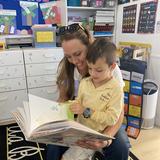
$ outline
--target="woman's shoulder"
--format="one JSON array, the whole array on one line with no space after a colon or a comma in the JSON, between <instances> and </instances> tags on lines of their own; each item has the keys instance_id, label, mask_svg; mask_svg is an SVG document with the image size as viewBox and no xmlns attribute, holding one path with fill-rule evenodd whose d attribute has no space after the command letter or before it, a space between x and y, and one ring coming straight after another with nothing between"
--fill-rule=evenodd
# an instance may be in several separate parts
<instances>
[{"instance_id":1,"label":"woman's shoulder","mask_svg":"<svg viewBox=\"0 0 160 160\"><path fill-rule=\"evenodd\" d=\"M114 78L118 80L120 86L123 88L125 84L124 83L121 71L118 65L116 63L115 69L114 67L113 74Z\"/></svg>"}]
</instances>

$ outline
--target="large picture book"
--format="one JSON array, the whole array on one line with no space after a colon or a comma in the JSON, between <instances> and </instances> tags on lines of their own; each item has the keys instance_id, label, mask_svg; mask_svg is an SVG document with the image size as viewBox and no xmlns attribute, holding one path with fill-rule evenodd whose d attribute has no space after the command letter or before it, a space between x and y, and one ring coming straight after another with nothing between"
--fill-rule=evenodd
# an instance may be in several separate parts
<instances>
[{"instance_id":1,"label":"large picture book","mask_svg":"<svg viewBox=\"0 0 160 160\"><path fill-rule=\"evenodd\" d=\"M69 107L70 102L66 103L60 103L39 97L29 94L28 97L29 97L29 101L27 102L23 102L23 107L21 107L17 108L15 112L11 113L16 121L20 127L26 139L26 140L31 141L40 142L38 143L54 144L58 145L67 146L76 145L77 141L80 140L94 140L92 141L98 140L103 141L111 139L113 139L114 138L100 133L81 124L75 121L74 122L74 117L72 113L70 112Z\"/></svg>"}]
</instances>

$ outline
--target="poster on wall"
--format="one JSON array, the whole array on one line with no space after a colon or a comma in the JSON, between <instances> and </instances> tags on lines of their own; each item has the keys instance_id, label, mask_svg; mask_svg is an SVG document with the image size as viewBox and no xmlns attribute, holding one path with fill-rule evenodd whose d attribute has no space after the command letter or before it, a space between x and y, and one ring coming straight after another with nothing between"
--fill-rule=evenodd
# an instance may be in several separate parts
<instances>
[{"instance_id":1,"label":"poster on wall","mask_svg":"<svg viewBox=\"0 0 160 160\"><path fill-rule=\"evenodd\" d=\"M38 24L38 3L36 2L30 2L24 1L20 1L21 10L22 16L22 25L25 26L32 26L34 24Z\"/></svg>"},{"instance_id":2,"label":"poster on wall","mask_svg":"<svg viewBox=\"0 0 160 160\"><path fill-rule=\"evenodd\" d=\"M128 6L123 8L123 16L122 29L122 33L135 33L136 16L137 9L137 5L130 5L132 6Z\"/></svg>"},{"instance_id":3,"label":"poster on wall","mask_svg":"<svg viewBox=\"0 0 160 160\"><path fill-rule=\"evenodd\" d=\"M54 2L42 3L40 4L40 8L42 12L43 16L43 18L46 24L56 24L61 25L62 23L62 18L64 11L63 4L61 4L65 2L59 1L52 1Z\"/></svg>"},{"instance_id":4,"label":"poster on wall","mask_svg":"<svg viewBox=\"0 0 160 160\"><path fill-rule=\"evenodd\" d=\"M122 4L130 2L130 0L118 0L118 4Z\"/></svg>"},{"instance_id":5,"label":"poster on wall","mask_svg":"<svg viewBox=\"0 0 160 160\"><path fill-rule=\"evenodd\" d=\"M14 10L2 10L4 9L0 10L0 34L15 34L16 30L16 11Z\"/></svg>"},{"instance_id":6,"label":"poster on wall","mask_svg":"<svg viewBox=\"0 0 160 160\"><path fill-rule=\"evenodd\" d=\"M52 1L52 2L55 0L0 0L0 9L11 10L15 10L16 12L16 34L21 34L21 32L26 31L24 32L30 34L32 33L31 28L31 21L32 23L33 24L43 24L45 23L43 17L41 10L38 4L45 3ZM27 4L26 2L30 3L32 7L34 2L36 5L35 9L31 7L31 9L30 9L29 5L28 8L27 6L25 7ZM63 15L65 14L66 16L67 9L63 9L62 11ZM68 24L67 23L67 16L66 18L61 20L66 23L64 25ZM22 5L22 1L23 3L25 8L24 10L21 6L20 5L20 1ZM22 15L22 12L24 11L24 15ZM27 15L30 13L31 13L31 16ZM62 4L63 8L65 7ZM31 18L32 15L32 20ZM28 9L26 9L27 7Z\"/></svg>"},{"instance_id":7,"label":"poster on wall","mask_svg":"<svg viewBox=\"0 0 160 160\"><path fill-rule=\"evenodd\" d=\"M20 1L24 1L35 2L49 2L49 0L18 0Z\"/></svg>"},{"instance_id":8,"label":"poster on wall","mask_svg":"<svg viewBox=\"0 0 160 160\"><path fill-rule=\"evenodd\" d=\"M155 27L156 14L157 10L157 5L158 1L156 0L148 2L145 3L142 3L140 7L140 12L139 17L138 28L137 33L154 33Z\"/></svg>"}]
</instances>

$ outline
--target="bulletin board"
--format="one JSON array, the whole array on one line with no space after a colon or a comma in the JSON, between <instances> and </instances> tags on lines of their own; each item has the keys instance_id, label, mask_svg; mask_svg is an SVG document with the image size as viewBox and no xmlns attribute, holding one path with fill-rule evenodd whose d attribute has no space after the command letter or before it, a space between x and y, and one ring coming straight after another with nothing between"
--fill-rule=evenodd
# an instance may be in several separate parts
<instances>
[{"instance_id":1,"label":"bulletin board","mask_svg":"<svg viewBox=\"0 0 160 160\"><path fill-rule=\"evenodd\" d=\"M40 3L48 2L53 1L57 1L55 0L0 0L0 9L12 10L16 10L16 29L21 30L23 29L30 30L31 27L32 26L25 23L27 22L23 21L25 19L21 17L23 16L22 13L22 8L20 3L27 2L36 2L34 3L39 5L38 6L37 8L33 8L33 9L37 9L34 14L35 14L35 23L38 24L36 23L40 24L44 24L43 16L39 6ZM29 19L28 22L30 22Z\"/></svg>"},{"instance_id":2,"label":"bulletin board","mask_svg":"<svg viewBox=\"0 0 160 160\"><path fill-rule=\"evenodd\" d=\"M156 0L154 0L149 2L143 3L141 4L140 9L139 21L138 26L138 31L136 32L141 33L154 33L155 27L156 18L157 8L158 1Z\"/></svg>"},{"instance_id":3,"label":"bulletin board","mask_svg":"<svg viewBox=\"0 0 160 160\"><path fill-rule=\"evenodd\" d=\"M121 49L122 53L122 58L120 58L120 67L122 74L123 79L125 83L124 92L124 114L125 112L124 121L124 125L126 129L128 136L136 139L140 133L142 121L143 98L143 88L144 80L147 64L148 56L150 55L151 49L151 45L149 44L144 43L128 42L120 42L119 45Z\"/></svg>"},{"instance_id":4,"label":"bulletin board","mask_svg":"<svg viewBox=\"0 0 160 160\"><path fill-rule=\"evenodd\" d=\"M125 7L123 9L123 18L122 29L122 33L133 33L135 32L136 18L137 5L133 5Z\"/></svg>"}]
</instances>

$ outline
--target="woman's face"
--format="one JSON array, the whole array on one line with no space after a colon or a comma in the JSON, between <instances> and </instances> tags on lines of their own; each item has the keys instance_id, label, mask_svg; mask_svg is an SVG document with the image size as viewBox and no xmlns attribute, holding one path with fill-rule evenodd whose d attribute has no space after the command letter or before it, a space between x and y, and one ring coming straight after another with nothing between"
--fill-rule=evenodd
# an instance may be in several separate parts
<instances>
[{"instance_id":1,"label":"woman's face","mask_svg":"<svg viewBox=\"0 0 160 160\"><path fill-rule=\"evenodd\" d=\"M87 63L86 65L86 60L87 48L80 40L76 39L72 39L72 40L63 41L62 43L62 47L64 52L65 57L67 58L69 62L75 65L78 69L78 70L82 70L81 71L86 69Z\"/></svg>"}]
</instances>

